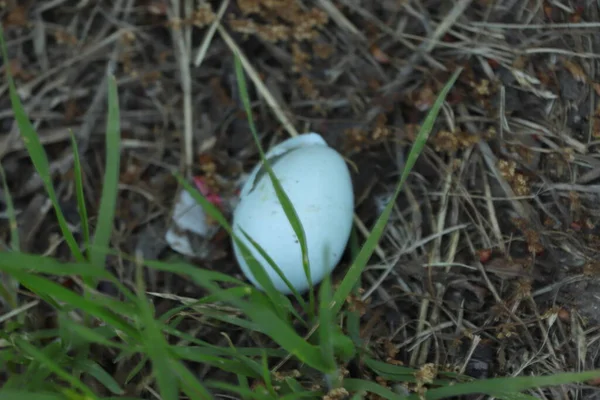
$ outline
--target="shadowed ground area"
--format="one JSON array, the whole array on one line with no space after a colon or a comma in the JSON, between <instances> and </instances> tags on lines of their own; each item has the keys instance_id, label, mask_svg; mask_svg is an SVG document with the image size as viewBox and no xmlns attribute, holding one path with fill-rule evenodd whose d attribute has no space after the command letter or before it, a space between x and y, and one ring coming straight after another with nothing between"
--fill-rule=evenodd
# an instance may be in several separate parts
<instances>
[{"instance_id":1,"label":"shadowed ground area","mask_svg":"<svg viewBox=\"0 0 600 400\"><path fill-rule=\"evenodd\" d=\"M476 377L538 375L598 368L600 330L600 156L599 5L594 1L430 0L353 1L349 0L99 1L54 0L50 1L2 2L2 18L10 61L1 68L10 68L24 105L47 151L59 200L68 220L80 236L70 132L74 132L82 162L86 201L92 227L98 211L105 157L107 71L116 74L119 91L122 134L121 173L112 248L148 259L182 259L164 241L179 188L172 167L200 179L225 198L235 192L235 183L259 161L237 87L233 53L239 50L249 86L253 115L265 149L297 133L318 132L347 159L353 174L360 241L364 240L395 188L418 129L442 87L458 67L464 69L446 101L426 147L404 187L382 239L362 278L361 297L348 300L361 310L360 336L379 352L380 360L417 368L456 371ZM69 256L42 182L28 158L11 110L7 82L0 82L0 157L17 213L21 250L65 259ZM214 344L272 348L263 337L213 320L204 308L184 316L178 329ZM170 274L148 270L145 283L159 315L205 293L191 282ZM226 233L220 230L189 262L243 279ZM152 398L154 383L141 372L129 381L128 376L139 360L112 361L113 354L92 349L90 354L133 396ZM548 399L599 399L594 381L578 387L567 385L539 390L538 397ZM107 267L128 285L134 286L135 267L120 257L110 255ZM27 310L33 328L50 328L58 323L50 309L41 305ZM0 188L0 239L5 247L11 240L4 193ZM191 366L199 378L230 379L232 375L200 363ZM346 255L334 273L334 283L345 273L350 257ZM236 311L216 305L209 311L234 316ZM354 365L349 374L363 376L361 365ZM111 295L111 285L97 288ZM282 372L296 368L282 364Z\"/></svg>"}]
</instances>

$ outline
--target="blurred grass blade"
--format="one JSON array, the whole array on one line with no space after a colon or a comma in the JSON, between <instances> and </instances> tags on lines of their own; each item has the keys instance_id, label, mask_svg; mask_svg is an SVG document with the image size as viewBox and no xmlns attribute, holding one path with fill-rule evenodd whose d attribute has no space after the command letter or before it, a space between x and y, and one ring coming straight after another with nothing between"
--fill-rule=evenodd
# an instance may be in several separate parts
<instances>
[{"instance_id":1,"label":"blurred grass blade","mask_svg":"<svg viewBox=\"0 0 600 400\"><path fill-rule=\"evenodd\" d=\"M33 359L35 360L62 379L70 383L74 387L80 390L87 395L89 399L97 399L91 389L63 369L51 358L21 337L14 337L13 339L16 345Z\"/></svg>"},{"instance_id":2,"label":"blurred grass blade","mask_svg":"<svg viewBox=\"0 0 600 400\"><path fill-rule=\"evenodd\" d=\"M20 240L18 226L16 217L16 213L14 207L11 194L10 193L4 169L0 163L0 176L2 180L3 189L4 193L4 199L6 206L6 210L9 220L11 236L11 250L15 252L20 252Z\"/></svg>"},{"instance_id":3,"label":"blurred grass blade","mask_svg":"<svg viewBox=\"0 0 600 400\"><path fill-rule=\"evenodd\" d=\"M247 377L246 377L242 375L237 375L239 386L238 386L243 393L246 393L250 391L250 388ZM240 399L245 400L251 398L247 396L242 394Z\"/></svg>"},{"instance_id":4,"label":"blurred grass blade","mask_svg":"<svg viewBox=\"0 0 600 400\"><path fill-rule=\"evenodd\" d=\"M4 389L0 389L0 400L65 400L65 396L58 394L41 392L35 393L23 390Z\"/></svg>"},{"instance_id":5,"label":"blurred grass blade","mask_svg":"<svg viewBox=\"0 0 600 400\"><path fill-rule=\"evenodd\" d=\"M352 263L334 295L332 308L335 315L344 305L346 299L353 289L369 260L382 235L394 205L399 194L415 163L424 147L445 99L463 69L461 68L455 71L438 96L421 127L409 154L399 182L392 197L379 218L362 248L357 256Z\"/></svg>"},{"instance_id":6,"label":"blurred grass blade","mask_svg":"<svg viewBox=\"0 0 600 400\"><path fill-rule=\"evenodd\" d=\"M398 394L394 392L388 388L384 387L373 381L369 381L358 379L348 378L343 381L344 388L351 392L357 392L364 391L362 392L372 393L384 399L393 400L406 400L406 397Z\"/></svg>"},{"instance_id":7,"label":"blurred grass blade","mask_svg":"<svg viewBox=\"0 0 600 400\"><path fill-rule=\"evenodd\" d=\"M20 252L20 240L16 214L6 178L4 169L0 162L0 176L2 180L4 195L4 201L6 205L6 212L8 216L11 236L10 247L13 252ZM0 295L13 310L18 308L18 289L19 283L11 276L7 274L0 274ZM23 321L26 316L22 314L18 317Z\"/></svg>"},{"instance_id":8,"label":"blurred grass blade","mask_svg":"<svg viewBox=\"0 0 600 400\"><path fill-rule=\"evenodd\" d=\"M149 357L145 354L141 354L140 360L136 365L131 368L130 367L129 373L125 379L124 384L129 385L134 378L140 373L148 361ZM120 357L118 357L116 361L120 361Z\"/></svg>"},{"instance_id":9,"label":"blurred grass blade","mask_svg":"<svg viewBox=\"0 0 600 400\"><path fill-rule=\"evenodd\" d=\"M407 377L412 376L418 371L413 368L397 365L395 365L379 361L369 357L365 357L364 364L375 372L375 373L385 375L388 380L388 376L392 376Z\"/></svg>"},{"instance_id":10,"label":"blurred grass blade","mask_svg":"<svg viewBox=\"0 0 600 400\"><path fill-rule=\"evenodd\" d=\"M236 304L238 307L242 308L244 312L260 326L263 332L283 348L303 362L312 367L322 372L331 372L330 367L324 362L318 346L313 346L300 336L296 332L293 327L285 323L274 314L271 310L266 307L261 305L257 297L261 293L257 292L253 292L247 303Z\"/></svg>"},{"instance_id":11,"label":"blurred grass blade","mask_svg":"<svg viewBox=\"0 0 600 400\"><path fill-rule=\"evenodd\" d=\"M213 389L217 389L223 391L230 392L234 393L242 398L261 400L273 399L271 398L273 397L261 395L252 391L251 389L241 386L239 386L221 381L208 380L206 383L206 386ZM236 398L235 396L230 398Z\"/></svg>"},{"instance_id":12,"label":"blurred grass blade","mask_svg":"<svg viewBox=\"0 0 600 400\"><path fill-rule=\"evenodd\" d=\"M148 267L159 270L172 273L194 277L197 279L218 282L222 282L231 285L244 285L244 283L238 279L226 274L216 271L207 270L199 268L190 264L179 262L169 262L150 260L144 260L144 264Z\"/></svg>"},{"instance_id":13,"label":"blurred grass blade","mask_svg":"<svg viewBox=\"0 0 600 400\"><path fill-rule=\"evenodd\" d=\"M361 346L362 340L360 336L360 328L361 316L358 308L356 309L348 309L345 313L346 328L349 336L357 346ZM356 226L353 226L351 232L349 243L350 252L352 261L355 260L360 251L360 246ZM362 282L362 274L357 279L351 294L357 299L360 299L360 290Z\"/></svg>"},{"instance_id":14,"label":"blurred grass blade","mask_svg":"<svg viewBox=\"0 0 600 400\"><path fill-rule=\"evenodd\" d=\"M75 137L72 131L70 130L71 141L74 158L74 174L75 188L81 227L88 259L90 259L90 244L91 246L87 210L85 202L82 170L78 147Z\"/></svg>"},{"instance_id":15,"label":"blurred grass blade","mask_svg":"<svg viewBox=\"0 0 600 400\"><path fill-rule=\"evenodd\" d=\"M113 394L124 394L125 392L119 385L111 375L107 372L97 363L91 360L85 360L82 364L77 366L100 383Z\"/></svg>"},{"instance_id":16,"label":"blurred grass blade","mask_svg":"<svg viewBox=\"0 0 600 400\"><path fill-rule=\"evenodd\" d=\"M531 389L565 384L582 382L600 377L600 370L593 370L579 373L561 373L545 376L522 376L502 378L494 378L483 380L475 380L471 382L457 384L428 390L424 398L430 400L446 399L451 397L469 394L486 394L494 396L498 395L500 396L513 393L520 392ZM419 395L415 394L406 397L406 400L420 400Z\"/></svg>"},{"instance_id":17,"label":"blurred grass blade","mask_svg":"<svg viewBox=\"0 0 600 400\"><path fill-rule=\"evenodd\" d=\"M195 375L181 363L171 359L170 365L175 373L180 379L183 390L190 400L209 400L214 398L207 389L203 386Z\"/></svg>"},{"instance_id":18,"label":"blurred grass blade","mask_svg":"<svg viewBox=\"0 0 600 400\"><path fill-rule=\"evenodd\" d=\"M261 357L262 379L265 386L271 395L276 398L277 394L272 381L271 376L271 372L269 368L268 360L265 351L263 350Z\"/></svg>"},{"instance_id":19,"label":"blurred grass blade","mask_svg":"<svg viewBox=\"0 0 600 400\"><path fill-rule=\"evenodd\" d=\"M179 359L195 362L212 366L220 369L223 371L239 374L256 379L262 376L259 368L258 372L255 366L250 366L246 363L240 360L231 360L226 358L208 354L207 349L196 346L191 347L187 346L170 346L170 352Z\"/></svg>"},{"instance_id":20,"label":"blurred grass blade","mask_svg":"<svg viewBox=\"0 0 600 400\"><path fill-rule=\"evenodd\" d=\"M136 266L136 284L138 299L138 306L140 310L140 319L144 327L144 335L140 338L143 344L145 349L144 353L151 359L152 365L152 373L157 383L161 398L165 400L179 400L179 386L178 381L173 371L170 358L169 346L161 331L157 325L161 323L154 316L154 312L145 295L145 290L142 266L138 263Z\"/></svg>"},{"instance_id":21,"label":"blurred grass blade","mask_svg":"<svg viewBox=\"0 0 600 400\"><path fill-rule=\"evenodd\" d=\"M20 272L14 272L15 276L20 279L22 285L28 288L35 293L41 293L47 296L56 298L58 301L66 303L72 307L77 308L102 320L104 323L109 324L118 329L136 341L140 341L141 338L137 330L132 326L122 317L115 313L119 304L117 300L112 301L113 309L108 309L99 305L100 299L89 300L66 288L48 279ZM127 315L131 315L131 310L123 303L123 310Z\"/></svg>"},{"instance_id":22,"label":"blurred grass blade","mask_svg":"<svg viewBox=\"0 0 600 400\"><path fill-rule=\"evenodd\" d=\"M114 218L117 200L119 178L120 152L120 117L118 93L115 77L111 75L108 80L108 112L106 134L106 159L104 179L99 211L91 253L91 261L94 266L100 267L104 267L106 257L106 253L109 246L110 239L114 224Z\"/></svg>"},{"instance_id":23,"label":"blurred grass blade","mask_svg":"<svg viewBox=\"0 0 600 400\"><path fill-rule=\"evenodd\" d=\"M331 311L330 306L332 295L332 289L329 275L326 275L319 289L319 324L318 328L319 340L319 347L325 364L329 371L334 371L336 368L336 363L334 355L334 343L333 345L334 336L332 326L334 323L334 316Z\"/></svg>"},{"instance_id":24,"label":"blurred grass blade","mask_svg":"<svg viewBox=\"0 0 600 400\"><path fill-rule=\"evenodd\" d=\"M279 201L292 228L298 239L301 249L302 259L302 263L309 285L310 306L308 310L309 315L312 317L314 301L313 283L310 271L307 243L305 232L297 213L292 203L274 173L269 162L266 157L261 145L259 137L253 119L249 96L246 83L245 76L239 55L234 54L236 77L240 94L246 113L251 132L260 155L261 161L263 165L268 173Z\"/></svg>"},{"instance_id":25,"label":"blurred grass blade","mask_svg":"<svg viewBox=\"0 0 600 400\"><path fill-rule=\"evenodd\" d=\"M529 395L521 393L494 393L492 394L496 399L501 400L539 400L539 398Z\"/></svg>"},{"instance_id":26,"label":"blurred grass blade","mask_svg":"<svg viewBox=\"0 0 600 400\"><path fill-rule=\"evenodd\" d=\"M86 277L92 277L100 279L110 279L113 277L108 271L89 270L87 262L83 262L63 263L55 259L39 255L23 253L9 252L7 253L2 253L2 257L0 257L0 270L8 270L33 272L49 274L58 276L79 275Z\"/></svg>"},{"instance_id":27,"label":"blurred grass blade","mask_svg":"<svg viewBox=\"0 0 600 400\"><path fill-rule=\"evenodd\" d=\"M117 336L114 330L106 327L92 328L87 327L69 319L62 320L62 323L71 333L90 343L99 344L109 348L115 348L128 353L132 353L139 349L129 344L123 344L109 339Z\"/></svg>"},{"instance_id":28,"label":"blurred grass blade","mask_svg":"<svg viewBox=\"0 0 600 400\"><path fill-rule=\"evenodd\" d=\"M108 281L117 287L121 294L130 301L135 298L129 289L123 284L113 275L105 269L93 268L89 268L89 262L76 262L64 263L52 258L46 257L39 255L23 253L8 252L3 254L0 258L0 271L17 272L27 271L29 273L35 272L60 276L79 275L87 282L89 277L98 280L104 280ZM38 294L44 296L43 292Z\"/></svg>"},{"instance_id":29,"label":"blurred grass blade","mask_svg":"<svg viewBox=\"0 0 600 400\"><path fill-rule=\"evenodd\" d=\"M328 372L328 370L322 361L322 357L318 348L310 344L297 334L293 327L285 322L273 310L273 305L269 303L269 306L265 305L266 298L268 299L264 293L248 286L249 300L245 302L229 292L221 290L218 286L197 271L190 271L186 273L191 276L195 283L211 292L219 297L221 301L228 302L243 311L255 323L256 329L268 336L287 351L295 356L300 360L312 367L321 371ZM168 269L168 264L154 262L153 264L160 269L162 265Z\"/></svg>"},{"instance_id":30,"label":"blurred grass blade","mask_svg":"<svg viewBox=\"0 0 600 400\"><path fill-rule=\"evenodd\" d=\"M45 150L38 136L25 111L18 94L12 77L10 73L10 68L5 68L5 72L9 87L9 95L12 107L23 142L38 174L42 181L54 208L62 234L74 257L79 261L83 261L84 258L63 214L52 182L51 171ZM9 61L7 53L6 44L4 40L3 29L0 29L0 43L4 65L9 65Z\"/></svg>"}]
</instances>

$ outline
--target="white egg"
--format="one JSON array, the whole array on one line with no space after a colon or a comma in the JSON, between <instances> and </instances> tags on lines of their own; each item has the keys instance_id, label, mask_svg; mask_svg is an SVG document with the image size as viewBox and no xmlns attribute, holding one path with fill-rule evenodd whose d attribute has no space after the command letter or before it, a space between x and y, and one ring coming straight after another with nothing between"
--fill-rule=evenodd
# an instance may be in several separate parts
<instances>
[{"instance_id":1,"label":"white egg","mask_svg":"<svg viewBox=\"0 0 600 400\"><path fill-rule=\"evenodd\" d=\"M266 155L275 174L294 207L306 234L309 263L312 281L315 286L336 267L344 251L351 232L354 208L354 197L350 172L342 156L328 145L318 133L308 133L287 140L274 147ZM269 176L260 162L253 170L242 188L239 202L234 211L233 220L233 232L247 246L269 275L276 289L285 294L292 293L285 283L242 233L242 229L264 249L298 292L302 293L310 288L304 271L300 244L278 199ZM251 272L238 247L234 241L234 254L244 274L257 288L262 289Z\"/></svg>"}]
</instances>

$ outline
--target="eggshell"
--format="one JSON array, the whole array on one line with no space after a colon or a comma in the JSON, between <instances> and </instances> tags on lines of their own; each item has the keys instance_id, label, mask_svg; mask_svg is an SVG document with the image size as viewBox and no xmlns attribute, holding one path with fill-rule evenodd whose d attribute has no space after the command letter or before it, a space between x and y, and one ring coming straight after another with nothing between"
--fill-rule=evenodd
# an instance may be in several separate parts
<instances>
[{"instance_id":1,"label":"eggshell","mask_svg":"<svg viewBox=\"0 0 600 400\"><path fill-rule=\"evenodd\" d=\"M307 133L280 143L266 154L273 170L294 207L303 226L306 237L312 282L315 286L336 267L343 253L349 238L353 221L354 199L351 176L344 159L316 133ZM241 190L240 199L233 216L233 233L244 242L269 275L276 289L285 294L291 292L284 282L242 233L242 229L265 250L298 292L305 292L310 287L303 268L300 244L278 199L268 174L260 162L253 170ZM233 244L235 256L245 276L258 288L262 289L252 274L237 245L234 240Z\"/></svg>"}]
</instances>

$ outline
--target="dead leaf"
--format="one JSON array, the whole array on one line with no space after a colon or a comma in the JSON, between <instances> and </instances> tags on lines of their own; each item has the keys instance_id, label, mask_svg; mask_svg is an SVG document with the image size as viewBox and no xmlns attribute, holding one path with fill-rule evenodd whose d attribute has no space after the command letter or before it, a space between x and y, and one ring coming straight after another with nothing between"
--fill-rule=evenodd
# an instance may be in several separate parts
<instances>
[{"instance_id":1,"label":"dead leaf","mask_svg":"<svg viewBox=\"0 0 600 400\"><path fill-rule=\"evenodd\" d=\"M481 249L483 250L479 250L478 255L479 253L479 258L481 263L485 263L489 261L491 257L492 251L491 249Z\"/></svg>"},{"instance_id":2,"label":"dead leaf","mask_svg":"<svg viewBox=\"0 0 600 400\"><path fill-rule=\"evenodd\" d=\"M17 6L10 10L5 17L3 23L4 27L7 28L12 26L15 27L26 27L28 24L28 20L27 16L28 12L27 8L24 6Z\"/></svg>"},{"instance_id":3,"label":"dead leaf","mask_svg":"<svg viewBox=\"0 0 600 400\"><path fill-rule=\"evenodd\" d=\"M431 86L427 85L418 92L414 103L415 107L420 111L425 111L430 109L436 99L436 95L434 91Z\"/></svg>"},{"instance_id":4,"label":"dead leaf","mask_svg":"<svg viewBox=\"0 0 600 400\"><path fill-rule=\"evenodd\" d=\"M152 14L155 15L162 16L166 16L168 11L168 2L163 0L161 1L155 1L149 2L151 3L146 6L147 11Z\"/></svg>"},{"instance_id":5,"label":"dead leaf","mask_svg":"<svg viewBox=\"0 0 600 400\"><path fill-rule=\"evenodd\" d=\"M496 258L489 261L484 267L485 270L494 274L504 279L508 279L513 278L527 276L527 273L525 272L523 264L503 258Z\"/></svg>"},{"instance_id":6,"label":"dead leaf","mask_svg":"<svg viewBox=\"0 0 600 400\"><path fill-rule=\"evenodd\" d=\"M24 69L20 60L18 59L13 59L9 61L9 68L11 75L15 78L26 82L34 78L34 74L31 73Z\"/></svg>"},{"instance_id":7,"label":"dead leaf","mask_svg":"<svg viewBox=\"0 0 600 400\"><path fill-rule=\"evenodd\" d=\"M64 117L65 121L65 122L69 123L73 122L76 118L82 114L80 109L79 108L77 101L70 99L70 101L69 99L65 105Z\"/></svg>"},{"instance_id":8,"label":"dead leaf","mask_svg":"<svg viewBox=\"0 0 600 400\"><path fill-rule=\"evenodd\" d=\"M387 64L391 61L390 60L389 56L382 50L378 46L374 45L372 45L370 51L374 58L379 62L383 64Z\"/></svg>"},{"instance_id":9,"label":"dead leaf","mask_svg":"<svg viewBox=\"0 0 600 400\"><path fill-rule=\"evenodd\" d=\"M565 67L578 82L585 82L588 80L588 76L580 65L574 62L565 59L564 61L563 59L563 64Z\"/></svg>"}]
</instances>

